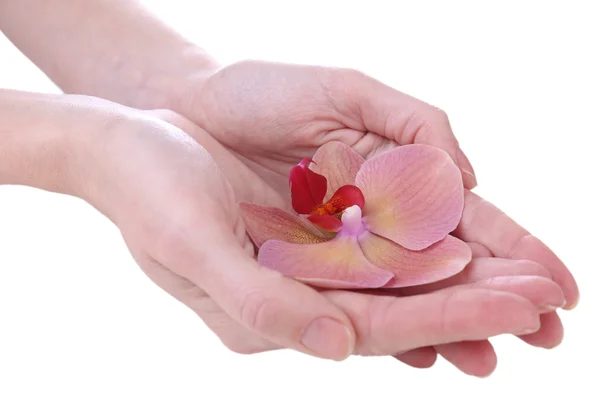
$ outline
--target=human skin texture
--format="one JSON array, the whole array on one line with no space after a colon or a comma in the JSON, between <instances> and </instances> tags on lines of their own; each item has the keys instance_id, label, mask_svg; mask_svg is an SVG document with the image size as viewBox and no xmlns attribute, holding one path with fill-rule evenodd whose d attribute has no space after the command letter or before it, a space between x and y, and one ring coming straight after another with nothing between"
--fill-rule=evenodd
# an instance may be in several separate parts
<instances>
[{"instance_id":1,"label":"human skin texture","mask_svg":"<svg viewBox=\"0 0 600 393\"><path fill-rule=\"evenodd\" d=\"M335 290L319 291L258 265L236 201L242 199L256 200L270 192L269 187L203 130L170 112L141 111L86 96L56 96L7 91L0 91L1 147L0 183L24 185L75 196L86 200L118 226L132 254L142 269L154 282L195 311L229 348L239 352L250 353L285 347L328 358L342 359L353 353L364 355L394 355L414 348L468 340L481 340L499 334L532 332L540 328L540 315L565 303L562 291L541 266L527 262L498 269L492 259L473 260L471 269L458 276L450 287L430 293L425 289L409 296L398 297L396 293L359 293ZM251 181L247 187L233 187L229 180L235 174ZM332 326L341 328L343 334L324 336ZM527 275L514 276L516 266ZM321 341L323 336L331 340L327 345ZM408 314L415 316L408 321L403 317ZM298 308L298 298L304 301Z\"/></svg>"},{"instance_id":2,"label":"human skin texture","mask_svg":"<svg viewBox=\"0 0 600 393\"><path fill-rule=\"evenodd\" d=\"M399 145L415 143L427 144L444 149L461 170L465 187L472 190L476 183L473 169L453 134L447 117L442 111L353 70L246 61L222 68L200 48L184 39L134 2L97 0L84 2L26 0L15 2L0 0L0 29L66 92L94 95L142 109L168 108L190 118L190 122L169 112L160 112L201 143L206 137L222 155L235 159L240 171L232 171L226 177L236 199L253 201L258 204L277 205L287 198L287 172L304 157L311 157L318 147L331 140L345 143L367 158ZM577 286L567 268L549 248L488 202L465 190L465 207L462 220L453 234L471 245L475 259L460 277L433 285L410 289L412 295L428 293L444 296L457 285L488 280L489 276L539 275L551 278L564 292L566 309L574 307L579 296ZM383 344L387 340L398 339L376 329L369 331L369 339L359 334L362 325L358 322L350 332L349 339L332 350L338 356L349 341L356 353L401 353L400 360L418 367L431 365L439 352L465 372L476 375L488 375L496 364L493 350L488 342L464 343L464 338L456 336L454 342L417 345L396 345L396 352ZM308 323L288 309L276 290L270 294L240 293L225 307L218 295L225 287L210 294L223 313L239 324L240 318L232 317L241 298L249 299L250 333L257 340L243 339L244 344L230 338L228 345L243 353L283 346L304 350L299 344L299 333ZM538 332L520 337L532 345L550 347L557 345L562 337L562 326L555 311L541 314L542 327ZM344 300L357 294L324 292L328 305L314 309L324 313L333 303L342 312L341 322L348 323L354 313L344 309ZM257 285L275 277L271 271L260 269L246 277ZM391 318L401 319L407 309L390 307ZM306 296L314 296L311 289L276 278L299 289ZM323 337L344 337L336 333L328 333L321 323L318 328ZM370 351L373 347L362 343L375 341L385 350ZM273 321L293 321L295 328L279 325ZM273 325L272 331L264 332L264 319ZM249 178L254 179L252 188L245 187ZM393 303L402 304L403 297ZM33 24L37 29L24 28Z\"/></svg>"}]
</instances>

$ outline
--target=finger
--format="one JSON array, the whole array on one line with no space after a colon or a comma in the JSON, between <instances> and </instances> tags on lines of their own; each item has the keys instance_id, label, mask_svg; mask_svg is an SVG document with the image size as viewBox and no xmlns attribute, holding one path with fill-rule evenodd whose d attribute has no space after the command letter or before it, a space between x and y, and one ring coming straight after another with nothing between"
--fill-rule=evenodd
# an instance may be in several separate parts
<instances>
[{"instance_id":1,"label":"finger","mask_svg":"<svg viewBox=\"0 0 600 393\"><path fill-rule=\"evenodd\" d=\"M536 332L530 334L518 336L524 341L533 346L547 348L553 348L559 345L562 341L564 334L564 330L560 319L554 310L562 306L565 300L561 288L554 282L547 278L536 276L510 276L506 277L495 277L473 283L470 287L483 287L500 291L505 291L517 294L527 299L533 304L537 306L540 313L540 329Z\"/></svg>"},{"instance_id":2,"label":"finger","mask_svg":"<svg viewBox=\"0 0 600 393\"><path fill-rule=\"evenodd\" d=\"M484 246L478 243L474 242L466 242L469 246L471 248L472 254L472 258L474 258L493 257L493 254Z\"/></svg>"},{"instance_id":3,"label":"finger","mask_svg":"<svg viewBox=\"0 0 600 393\"><path fill-rule=\"evenodd\" d=\"M484 279L484 276L472 275L478 280L471 285L478 287L483 287L498 290L503 290L517 294L527 299L537 306L540 313L541 326L540 331L521 337L524 341L534 346L552 348L559 345L562 340L564 332L561 322L554 310L563 306L565 301L561 288L553 281L548 278L548 273L538 264L528 261L514 261L514 270L506 269L503 273L501 269L503 262L497 258L491 258L487 261L493 266L496 260L501 268L495 273L493 269L487 270L484 262L476 269L485 274L490 274L490 278ZM494 273L503 274L515 273L513 276L494 276ZM534 274L529 277L525 274Z\"/></svg>"},{"instance_id":4,"label":"finger","mask_svg":"<svg viewBox=\"0 0 600 393\"><path fill-rule=\"evenodd\" d=\"M432 292L433 291L458 285L468 284L501 276L536 276L545 277L551 279L550 273L541 265L535 262L526 260L512 260L500 258L482 258L475 258L467 265L463 271L452 277L430 284L411 287L392 289L387 291L405 296Z\"/></svg>"},{"instance_id":5,"label":"finger","mask_svg":"<svg viewBox=\"0 0 600 393\"><path fill-rule=\"evenodd\" d=\"M495 277L470 284L472 288L485 288L500 291L504 291L516 294L528 300L537 307L540 313L547 313L555 310L563 305L565 301L561 288L553 281L547 278L536 276L510 276L506 277Z\"/></svg>"},{"instance_id":6,"label":"finger","mask_svg":"<svg viewBox=\"0 0 600 393\"><path fill-rule=\"evenodd\" d=\"M390 87L370 77L355 71L338 72L331 80L333 85L329 90L336 109L341 112L344 118L349 118L348 127L364 129L395 141L401 145L417 143L431 145L445 150L461 170L463 175L463 181L466 188L472 189L477 183L472 165L462 150L451 128L447 115L439 109ZM335 94L341 91L345 94Z\"/></svg>"},{"instance_id":7,"label":"finger","mask_svg":"<svg viewBox=\"0 0 600 393\"><path fill-rule=\"evenodd\" d=\"M533 346L551 349L557 347L562 342L564 335L564 329L560 319L556 312L540 315L541 327L537 332L531 334L518 336L525 342Z\"/></svg>"},{"instance_id":8,"label":"finger","mask_svg":"<svg viewBox=\"0 0 600 393\"><path fill-rule=\"evenodd\" d=\"M544 244L516 223L500 210L491 204L470 191L465 191L465 206L463 216L455 233L459 237L466 241L480 243L491 251L496 257L512 259L528 259L542 264L551 274L553 278L563 289L567 302L564 308L571 309L576 305L579 295L577 285L573 277L567 268L557 256Z\"/></svg>"},{"instance_id":9,"label":"finger","mask_svg":"<svg viewBox=\"0 0 600 393\"><path fill-rule=\"evenodd\" d=\"M244 354L256 353L280 349L281 347L252 332L231 319L204 291L188 280L175 274L156 261L144 256L139 256L135 258L143 272L158 286L179 301L186 305L200 317L209 329L213 331L225 346L234 352Z\"/></svg>"},{"instance_id":10,"label":"finger","mask_svg":"<svg viewBox=\"0 0 600 393\"><path fill-rule=\"evenodd\" d=\"M429 346L408 351L401 354L394 355L393 357L402 362L412 367L419 368L428 368L432 367L435 363L437 359L437 352L433 347Z\"/></svg>"},{"instance_id":11,"label":"finger","mask_svg":"<svg viewBox=\"0 0 600 393\"><path fill-rule=\"evenodd\" d=\"M401 298L390 296L381 296L342 291L323 292L332 302L336 304L350 317L357 333L356 353L368 355L390 355L416 348L466 340L480 340L501 334L524 334L539 330L539 314L536 307L526 299L513 293L463 286L443 290L428 294Z\"/></svg>"},{"instance_id":12,"label":"finger","mask_svg":"<svg viewBox=\"0 0 600 393\"><path fill-rule=\"evenodd\" d=\"M487 340L482 340L478 341L467 341L438 345L434 347L442 357L466 374L479 377L484 377L488 376L495 370L497 363L497 356L491 343Z\"/></svg>"},{"instance_id":13,"label":"finger","mask_svg":"<svg viewBox=\"0 0 600 393\"><path fill-rule=\"evenodd\" d=\"M344 359L352 353L355 338L352 326L343 312L314 290L305 285L283 276L275 271L262 267L238 245L240 240L233 235L230 224L217 219L210 219L209 212L218 211L216 207L205 206L205 217L192 217L188 220L193 223L190 230L183 229L164 234L159 253L163 254L158 260L168 261L168 268L205 290L210 296L233 320L270 341L285 347L295 349L316 356L338 360Z\"/></svg>"},{"instance_id":14,"label":"finger","mask_svg":"<svg viewBox=\"0 0 600 393\"><path fill-rule=\"evenodd\" d=\"M497 290L504 290L516 293L528 299L534 304L536 304L541 312L547 312L559 306L564 300L561 289L558 285L546 278L537 276L530 277L497 277L475 283L474 286L483 286ZM462 371L470 375L483 377L491 374L495 368L497 360L491 344L486 341L467 341L435 346L435 350L442 356ZM550 348L557 346L562 341L562 327L558 318L553 318L552 314L541 315L541 327L539 331L529 335L519 336L525 341L532 345ZM525 281L531 282L524 285Z\"/></svg>"},{"instance_id":15,"label":"finger","mask_svg":"<svg viewBox=\"0 0 600 393\"><path fill-rule=\"evenodd\" d=\"M469 284L470 288L484 288L499 291L504 291L516 294L527 299L538 308L540 313L547 313L555 310L563 305L565 301L563 293L561 289L555 282L548 278L537 276L526 276L518 275L516 276L493 276L490 278L479 280Z\"/></svg>"}]
</instances>

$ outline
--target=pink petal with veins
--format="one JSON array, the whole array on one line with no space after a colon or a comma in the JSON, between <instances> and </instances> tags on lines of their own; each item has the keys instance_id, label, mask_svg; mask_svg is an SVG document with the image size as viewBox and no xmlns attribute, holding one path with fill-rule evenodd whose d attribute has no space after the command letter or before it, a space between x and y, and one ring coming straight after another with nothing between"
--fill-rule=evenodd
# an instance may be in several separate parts
<instances>
[{"instance_id":1,"label":"pink petal with veins","mask_svg":"<svg viewBox=\"0 0 600 393\"><path fill-rule=\"evenodd\" d=\"M258 258L259 263L274 270L278 271L284 275L309 284L325 288L337 288L341 289L376 288L385 285L394 275L369 263L363 255L357 241L356 237L348 236L339 236L327 242L315 244L294 244L276 240L269 240L260 248Z\"/></svg>"},{"instance_id":2,"label":"pink petal with veins","mask_svg":"<svg viewBox=\"0 0 600 393\"><path fill-rule=\"evenodd\" d=\"M362 190L366 202L364 210L364 224L369 231L391 240L404 247L413 250L422 250L439 241L456 228L461 217L464 201L463 187L461 173L447 153L440 149L424 145L405 145L369 159L363 164L356 177L356 185Z\"/></svg>"},{"instance_id":3,"label":"pink petal with veins","mask_svg":"<svg viewBox=\"0 0 600 393\"><path fill-rule=\"evenodd\" d=\"M246 203L240 203L240 210L245 223L246 229L249 235L257 247L261 247L267 240L274 239L295 243L307 244L324 242L329 239L321 237L316 230L303 222L300 217L294 216L280 209L273 207L268 207Z\"/></svg>"},{"instance_id":4,"label":"pink petal with veins","mask_svg":"<svg viewBox=\"0 0 600 393\"><path fill-rule=\"evenodd\" d=\"M364 162L364 158L347 145L341 142L333 141L325 144L318 149L313 157L313 163L309 167L314 171L324 176L328 182L327 192L325 196L325 200L329 200L339 188L345 185L354 185L356 175Z\"/></svg>"},{"instance_id":5,"label":"pink petal with veins","mask_svg":"<svg viewBox=\"0 0 600 393\"><path fill-rule=\"evenodd\" d=\"M461 272L471 260L471 249L466 243L449 235L442 240L421 251L412 251L404 248L389 240L368 232L364 232L358 239L361 248L366 258L374 265L393 273L394 277L384 287L394 288L426 284L442 280Z\"/></svg>"}]
</instances>

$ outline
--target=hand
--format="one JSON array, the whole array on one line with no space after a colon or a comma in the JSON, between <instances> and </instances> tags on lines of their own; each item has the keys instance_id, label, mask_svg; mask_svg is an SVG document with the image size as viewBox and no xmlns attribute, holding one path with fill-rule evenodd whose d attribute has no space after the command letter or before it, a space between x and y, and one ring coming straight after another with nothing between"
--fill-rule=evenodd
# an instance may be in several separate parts
<instances>
[{"instance_id":1,"label":"hand","mask_svg":"<svg viewBox=\"0 0 600 393\"><path fill-rule=\"evenodd\" d=\"M93 4L89 6L92 8L84 8L73 10L68 2L62 2L51 9L53 15L63 15L63 18L48 18L43 16L48 12L39 12L35 13L27 12L19 12L26 10L18 7L13 7L6 11L15 11L8 18L4 18L7 25L3 27L12 37L15 42L26 51L31 58L52 77L54 81L67 91L71 91L86 92L95 95L108 97L135 105L145 107L156 107L157 101L162 103L169 100L168 98L161 102L163 98L161 93L163 89L171 90L174 86L177 90L180 86L187 86L187 83L171 83L174 81L167 75L187 75L187 72L180 72L183 58L172 54L175 53L184 53L184 58L189 58L189 43L185 43L174 34L169 33L163 26L153 22L151 17L143 13L133 5L129 5L117 8L111 7L103 3ZM212 184L212 181L206 180L204 184L196 177L194 177L181 168L182 164L176 164L176 157L159 157L155 164L157 172L158 177L154 178L152 172L140 172L142 169L133 167L138 161L128 162L123 157L119 163L118 158L112 157L105 163L99 164L92 171L92 175L90 179L103 174L106 185L112 186L114 188L105 187L104 183L94 183L89 181L87 185L83 187L90 199L95 198L94 202L100 209L104 211L121 226L126 239L133 252L141 262L142 266L157 266L161 268L168 265L168 272L176 274L178 269L192 269L183 275L187 280L179 281L175 275L175 287L187 283L191 286L189 292L196 293L196 295L204 293L197 284L205 284L202 286L211 294L212 298L208 304L212 305L213 299L219 306L219 312L214 314L219 315L223 311L228 317L227 321L232 320L236 323L244 320L248 321L247 317L243 318L239 316L240 299L243 299L243 293L239 294L233 292L234 296L228 297L229 293L224 294L224 288L236 288L234 284L225 285L221 286L223 280L231 278L232 273L228 271L223 272L223 277L217 275L215 282L205 276L198 276L199 270L212 272L216 271L212 269L216 266L214 260L215 256L231 255L236 260L241 257L233 251L224 251L205 254L202 250L198 250L197 243L189 244L193 242L188 239L180 239L186 233L176 232L182 228L189 229L201 225L197 222L189 222L185 219L197 218L206 221L213 217L208 210L206 217L201 217L194 209L198 208L189 199L193 191L198 192L198 188L203 188L197 183L202 183L203 185ZM295 82L284 84L285 88L295 88L300 95L293 93L287 97L292 97L291 105L286 108L292 113L295 106L300 107L300 112L295 115L310 115L297 117L294 121L299 121L299 127L289 127L290 123L286 123L291 130L301 130L307 124L318 124L317 129L317 134L329 134L334 137L341 132L329 132L335 130L341 130L345 128L350 128L356 130L353 132L347 131L343 133L345 138L349 135L355 135L347 141L356 146L359 150L375 152L379 148L384 148L389 141L385 138L372 138L372 135L366 130L378 132L384 131L382 135L386 137L386 132L393 137L392 139L401 143L412 142L431 143L447 149L454 159L457 164L459 164L465 174L465 183L469 188L475 183L470 179L472 171L469 164L465 162L465 156L458 150L454 149L455 140L448 132L436 133L436 129L449 129L445 123L446 121L443 115L432 108L424 105L410 106L417 102L399 94L379 84L379 92L376 92L375 97L368 97L357 100L353 103L347 100L347 97L361 98L366 96L357 93L357 88L362 89L362 83L353 85L354 94L340 94L346 87L339 84L340 79L346 78L336 78L335 75L354 75L349 79L366 81L373 86L371 81L367 78L363 78L356 73L352 74L345 71L341 72L336 71L332 74L336 80L338 80L337 86L344 87L341 89L332 89L334 95L322 93L326 90L319 88L321 77L317 78L312 78L312 85L309 77L307 85L309 89L303 91L303 86L298 86ZM144 142L138 141L145 146L148 143L157 149L152 151L159 151L157 140L163 139L168 142L166 145L170 147L172 153L176 153L182 150L181 158L184 159L189 156L197 155L198 162L192 157L189 159L192 169L198 169L207 166L214 169L208 162L198 158L202 153L191 153L187 150L183 149L183 144L189 148L195 145L187 145L184 138L180 140L177 131L173 136L167 129L166 135L160 136L160 131L156 131L163 126L158 127L150 126L149 128L154 131L154 136L148 138L154 140L154 144L150 141ZM108 38L103 41L98 41L99 45L90 46L89 44L91 38L97 39L97 32L103 28L102 22L111 20L111 26L119 27L111 30L121 32L130 31L125 35L131 39L119 41L115 47L116 40L110 40L110 34L104 34ZM202 124L202 114L198 113L198 109L194 104L195 101L203 101L197 98L199 89L189 94L183 94L183 106L175 105L176 109L191 117L200 124ZM24 24L19 22L23 20L22 16L29 18L34 18L37 24L41 24L42 28L37 30L45 32L43 36L35 37L31 40L31 34L27 35L18 34L18 27ZM238 118L237 120L243 120L243 117L249 118L248 115L252 115L252 110L256 107L261 107L260 103L252 102L253 98L267 99L270 97L264 95L260 95L249 97L242 97L241 104L243 105L237 107L238 115L243 114L242 118ZM297 348L298 337L293 337L293 343L289 342L292 332L285 330L283 331L270 331L275 337L273 341L280 342ZM253 164L249 162L256 170L262 172L263 177L275 186L279 183L276 176L269 176L269 168L273 163L273 159L272 162L259 162L259 165ZM175 188L166 191L168 195L154 195L157 189L143 189L144 184L137 184L143 179L147 184L158 185L171 185ZM180 214L187 214L186 208L192 209L191 218L170 215L171 212L164 212L168 208L158 202L182 202L181 206L176 204L173 212ZM127 142L123 140L127 138L125 136L117 138L111 138L110 146L117 147L121 143L129 149L136 152L136 161L139 154L136 150L133 150L134 143L130 140ZM80 16L86 13L89 9L93 9L96 15L100 15L95 20L101 23L90 23L80 24ZM283 75L280 73L276 73L270 84L266 84L268 94L278 91L276 86L281 82L276 78L279 76L285 76L286 73L284 69ZM164 172L164 168L170 168L177 170L177 174L184 178L183 185L179 183L173 184L173 172L168 177ZM152 51L136 51L132 57L132 42L137 50L140 42L151 42L152 45L145 45L154 47ZM180 253L188 252L188 255L171 255L174 251L168 246L170 241L177 245L182 241L186 246L179 249ZM264 114L268 112L261 112L258 116L267 119L267 123L275 119L287 121L286 113L282 116ZM218 199L219 204L215 202L215 198L209 198L204 196L198 201L206 202L207 206L222 206L227 204ZM63 27L67 25L67 31L77 30L77 34L71 34L72 40L64 41L65 29L62 28L56 29L52 25L57 23ZM238 221L234 221L235 224L229 225L236 230L236 238L239 242L245 236L238 234L243 232L243 228L238 225ZM295 284L278 278L271 278L276 282L285 281L281 286L293 285L297 291L307 292L303 287L299 287ZM281 102L280 98L285 98L285 94L281 95L273 100L274 108L281 109ZM131 198L126 197L136 194L128 187L138 186L139 195L139 199ZM316 103L326 110L322 112L309 101L315 97L321 99ZM356 108L360 108L361 111L368 115L364 120L356 117ZM193 68L197 68L205 66L207 62L202 59L200 55L201 61L197 63L193 61ZM216 235L221 231L210 229L214 231L205 235L207 240L212 240L211 236L219 237ZM383 116L374 116L373 112L373 108L384 109ZM326 83L321 87L333 87L337 83L330 83L326 74L324 80ZM156 52L162 53L164 62L154 61ZM87 59L87 62L75 61L72 57L72 53L78 53L80 59ZM154 209L158 212L163 212L155 217L152 213L144 210L145 208ZM261 299L262 294L260 291L258 295L254 295L251 299L256 302ZM255 157L256 150L250 154L242 155L247 162L249 157ZM402 128L409 131L398 134L399 119L401 122ZM316 117L311 115L304 110L308 109L306 105L298 105L303 102L309 102L308 111L317 116ZM241 285L241 291L251 289L251 284ZM187 263L192 260L201 260L199 269L196 264ZM107 167L118 170L110 174L104 172ZM225 218L230 218L235 220L236 214L231 212L230 215L225 215ZM274 127L264 127L267 125L264 121L261 126L273 132ZM255 268L247 267L251 273L259 275ZM332 104L350 104L347 106L342 105L338 108L332 108ZM320 303L324 308L321 298L313 297L314 301ZM433 110L431 116L423 116L423 111L427 112ZM169 279L162 283L166 287L171 286ZM231 93L236 86L230 84L228 92ZM260 198L267 198L268 192L262 192ZM168 161L164 167L157 164L156 163L162 163L162 160ZM132 121L144 128L150 125L142 126L136 121L130 119L126 122ZM118 60L115 64L115 59L125 59L129 60L124 63ZM130 174L124 178L118 178L122 173ZM131 97L130 94L137 90L137 97ZM242 241L242 250L246 245L247 239ZM259 81L260 83L254 88L260 88L264 81ZM275 300L275 306L281 305L281 301ZM146 235L153 240L157 240L156 244L150 240L146 239ZM160 97L151 98L156 91ZM316 121L322 114L324 121ZM310 151L312 145L307 145L306 151ZM213 213L220 212L225 209L216 209ZM391 98L386 106L384 101L386 101L388 97ZM270 297L266 297L267 304L270 304ZM389 119L391 126L389 127L385 124ZM199 234L204 234L207 230L204 228ZM314 92L314 97L305 95L306 93L311 94ZM87 161L90 157L82 157L82 160ZM160 263L154 265L153 260L158 260ZM265 274L272 274L268 273L260 272L261 278ZM265 331L263 335L269 336L269 331ZM215 270L220 274L223 267L219 265L221 270ZM237 124L232 125L236 127L242 124L238 121ZM149 153L151 161L154 153ZM48 45L39 45L40 42L44 42ZM152 258L149 264L145 259ZM254 328L253 334L257 331L262 330ZM202 152L197 146L190 150L196 149ZM210 293L211 284L215 286ZM110 52L114 55L109 56L105 54ZM407 104L408 105L398 106L399 103ZM370 124L372 120L377 120L374 124ZM114 195L112 199L108 198L110 194ZM159 251L164 251L165 255L161 255ZM292 322L297 323L296 319L292 318ZM122 127L117 124L114 129ZM270 305L268 310L272 309L274 305ZM172 74L169 70L173 70L177 71ZM153 254L145 249L153 250ZM272 279L263 278L267 282ZM317 307L317 310L325 310L322 308ZM43 10L43 7L33 7ZM374 91L368 88L364 91ZM100 137L100 143L105 143ZM219 194L217 186L215 193ZM157 238L152 238L151 235L158 236ZM147 272L153 269L145 268ZM250 312L250 318L255 314ZM247 106L248 103L258 105L254 105ZM179 143L180 147L173 147ZM174 261L170 261L169 258L174 258ZM244 267L240 274L245 272ZM218 220L222 225L223 220ZM246 107L246 113L244 113L244 107ZM114 125L114 121L108 121ZM302 146L300 143L294 146ZM148 156L142 158L148 160ZM178 169L182 169L180 175ZM136 236L136 234L140 236L140 240ZM308 69L309 75L312 71ZM213 174L214 178L219 176ZM220 219L224 218L218 214ZM211 281L206 283L200 281ZM60 23L61 20L67 23ZM107 29L106 33L111 33ZM147 60L152 58L152 62ZM233 71L234 76L237 71ZM286 105L282 105L284 110ZM238 145L236 150L240 150ZM122 197L122 202L118 200ZM202 208L198 210L202 213ZM166 227L161 227L164 223ZM252 317L248 320L252 322ZM191 246L192 251L188 250ZM142 191L148 191L144 194ZM144 231L150 231L148 234ZM337 308L335 312L340 311ZM137 118L138 115L132 116ZM57 34L49 34L55 32ZM156 47L164 50L156 49ZM270 72L268 68L266 72ZM182 80L176 78L174 80ZM224 108L216 108L221 110ZM383 119L384 123L380 123ZM303 131L311 131L306 129ZM123 154L123 150L119 151ZM139 179L137 175L141 175ZM190 183L186 183L187 179ZM222 75L222 72L217 75ZM210 92L210 89L205 90ZM226 91L225 96L228 96ZM223 103L223 100L218 101ZM376 106L371 105L376 103ZM137 130L137 127L132 128ZM294 142L299 142L299 139ZM152 164L152 161L147 164ZM136 214L140 215L137 218ZM262 281L258 280L259 284ZM117 122L122 124L124 122ZM220 138L224 140L227 138ZM236 142L235 140L229 142ZM129 214L131 217L127 218ZM258 302L259 305L263 303ZM330 102L329 106L327 101ZM208 243L209 246L213 245ZM170 273L165 275L169 276ZM330 73L324 72L330 75ZM155 124L155 122L150 123ZM227 188L227 186L222 187Z\"/></svg>"},{"instance_id":2,"label":"hand","mask_svg":"<svg viewBox=\"0 0 600 393\"><path fill-rule=\"evenodd\" d=\"M198 313L227 346L249 352L278 345L317 355L338 359L346 357L353 347L355 334L350 321L343 311L312 289L269 270L260 268L254 259L254 250L241 221L233 189L223 173L244 173L244 169L234 157L220 154L219 167L207 150L182 131L148 112L144 112L118 106L99 100L92 100L99 113L84 110L80 117L87 128L101 129L93 134L93 139L77 161L87 168L76 188L77 193L110 218L119 228L132 254L142 269L155 283ZM313 347L320 334L331 338L327 345Z\"/></svg>"},{"instance_id":3,"label":"hand","mask_svg":"<svg viewBox=\"0 0 600 393\"><path fill-rule=\"evenodd\" d=\"M284 347L339 360L354 352L368 354L389 354L417 345L439 344L459 338L476 339L497 334L535 329L540 325L536 306L560 303L563 298L557 285L540 276L516 288L508 283L498 283L508 289L503 292L472 286L457 287L453 293L418 296L401 301L391 296L381 297L332 291L322 294L304 285L258 265L254 258L254 251L238 214L236 192L246 192L243 198L269 196L269 188L220 145L196 127L194 137L205 145L205 149L181 130L157 118L155 113L142 112L90 97L54 96L26 93L0 92L2 126L0 132L8 143L0 145L4 165L0 165L0 181L43 188L50 191L70 193L86 200L106 215L119 227L130 250L142 268L156 283L197 312L228 346L242 353ZM412 310L425 315L413 323L391 320L392 326L386 323L386 312ZM495 307L499 319L509 311L514 314L504 322L489 324L483 312L473 314L468 310L483 310L487 307ZM232 187L227 178L236 179L236 175L245 180ZM405 330L400 340L395 340L399 326ZM316 319L315 330L309 328Z\"/></svg>"},{"instance_id":4,"label":"hand","mask_svg":"<svg viewBox=\"0 0 600 393\"><path fill-rule=\"evenodd\" d=\"M221 69L205 81L190 84L177 106L180 112L201 126L222 143L230 148L256 173L274 189L283 194L287 193L287 174L290 167L304 157L311 156L319 145L332 140L338 140L348 144L367 157L400 144L421 143L433 145L445 149L462 170L465 186L470 189L476 184L472 168L453 135L446 115L437 109L399 92L355 71L349 70L255 62L243 62ZM565 293L567 309L574 306L579 295L575 281L566 267L546 246L489 203L482 200L473 193L467 192L465 214L456 234L473 245L481 253L515 260L524 259L534 260L545 266ZM542 316L543 326L540 332L522 337L525 341L538 346L553 347L562 339L562 327L556 312Z\"/></svg>"},{"instance_id":5,"label":"hand","mask_svg":"<svg viewBox=\"0 0 600 393\"><path fill-rule=\"evenodd\" d=\"M495 367L495 356L488 342L463 343L457 346L452 344L444 345L455 341L484 339L502 332L520 333L537 330L536 322L540 312L545 313L565 302L560 288L550 280L550 274L539 264L526 261L513 262L492 258L476 258L463 273L442 284L451 288L424 295L436 288L426 286L405 291L410 297L398 298L394 292L371 294L342 291L320 291L323 295L335 303L349 316L356 333L356 346L353 353L368 355L385 355L402 353L417 347L440 343L438 350L465 372L477 375L488 375ZM238 199L259 203L274 203L284 198L238 161L238 165L231 165L231 155L204 131L189 121L169 112L157 112L165 119L181 128L207 148L222 168L236 168L227 173ZM210 327L212 318L227 322L220 325L238 345L229 347L237 352L248 353L281 348L278 344L261 341L250 331L241 330L231 324L228 316L220 311L210 315L211 320L204 317ZM402 360L421 367L428 365L435 359L436 352L429 346L400 356ZM269 320L279 320L274 309ZM494 315L488 315L489 306L495 309ZM506 325L507 320L511 324L516 323L520 327ZM464 358L465 351L474 356ZM406 315L417 316L407 321ZM528 302L527 311L523 308ZM186 304L194 302L187 299ZM303 303L298 301L296 307Z\"/></svg>"}]
</instances>

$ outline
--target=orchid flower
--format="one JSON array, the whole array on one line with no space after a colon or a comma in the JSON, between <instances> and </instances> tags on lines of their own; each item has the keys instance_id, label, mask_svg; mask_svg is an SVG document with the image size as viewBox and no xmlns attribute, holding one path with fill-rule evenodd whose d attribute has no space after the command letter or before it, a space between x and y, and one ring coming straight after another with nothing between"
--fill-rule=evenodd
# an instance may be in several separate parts
<instances>
[{"instance_id":1,"label":"orchid flower","mask_svg":"<svg viewBox=\"0 0 600 393\"><path fill-rule=\"evenodd\" d=\"M347 145L339 142L329 142L318 149L312 159L304 159L290 171L291 205L296 214L274 207L245 203L240 204L248 234L259 249L258 263L305 283L324 288L361 288L402 287L429 283L447 278L463 270L471 258L470 247L450 234L457 226L462 214L464 197L460 170L453 163L449 155L441 149L424 145L409 145L399 147L366 160Z\"/></svg>"}]
</instances>

